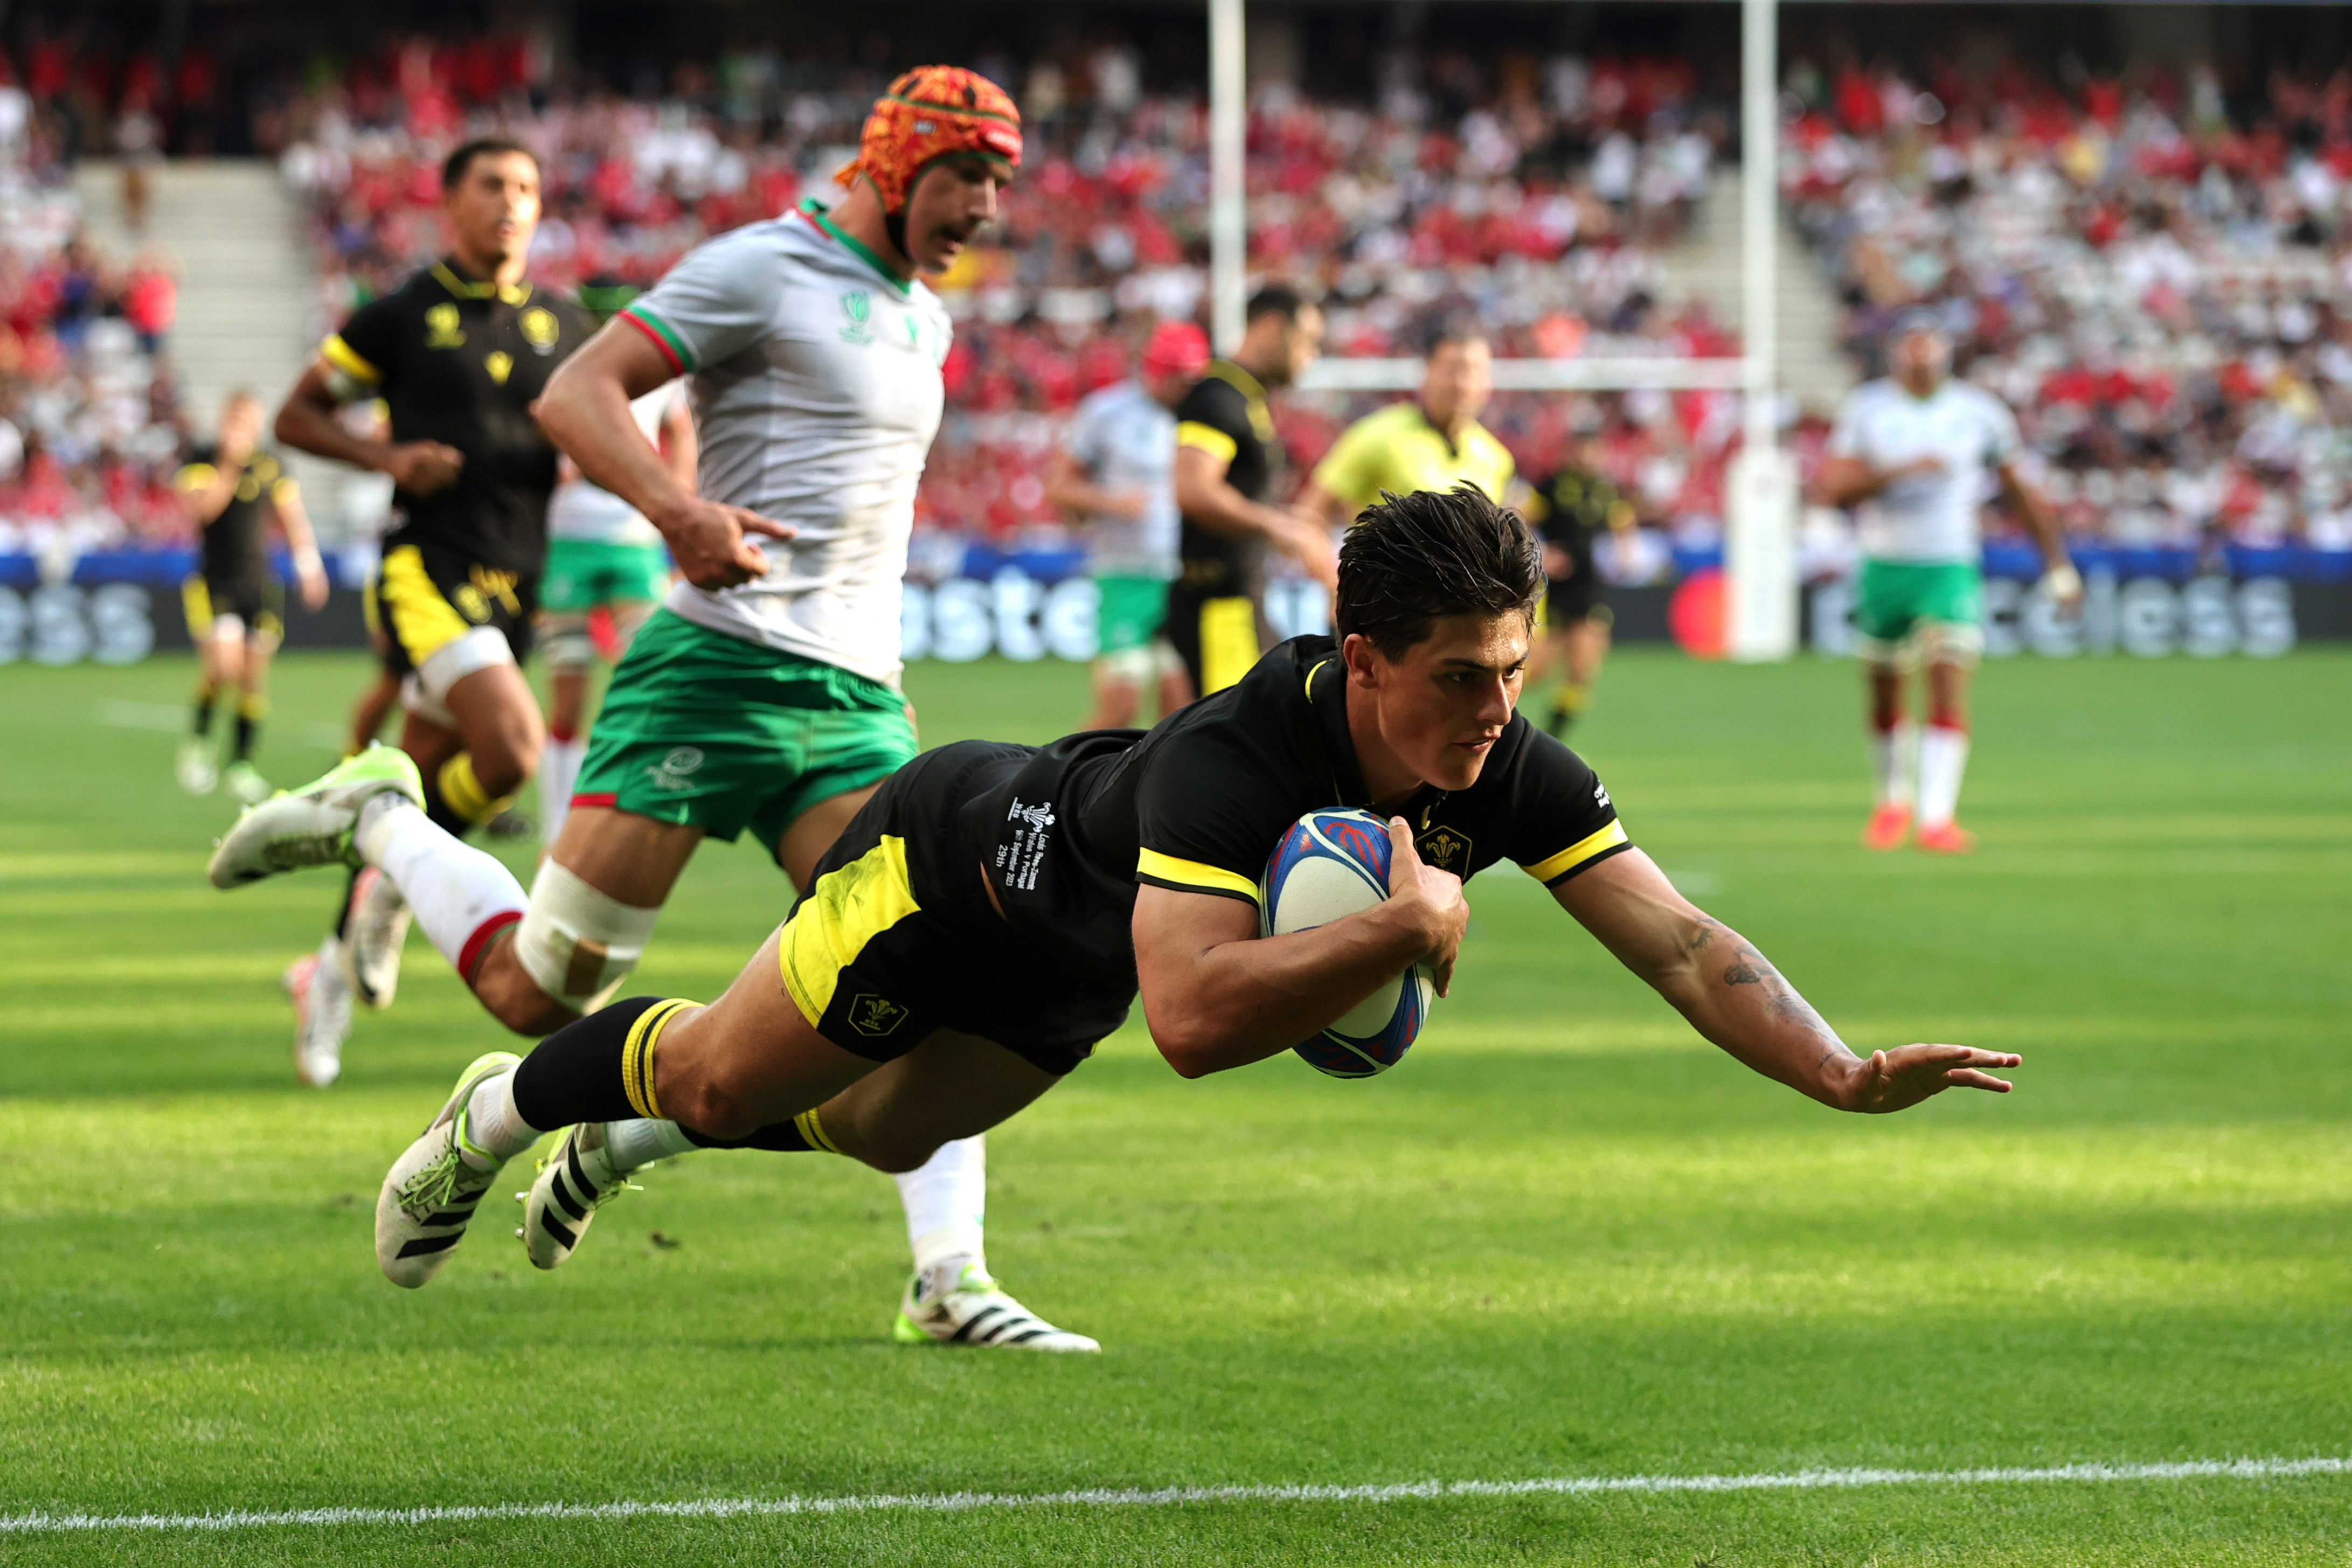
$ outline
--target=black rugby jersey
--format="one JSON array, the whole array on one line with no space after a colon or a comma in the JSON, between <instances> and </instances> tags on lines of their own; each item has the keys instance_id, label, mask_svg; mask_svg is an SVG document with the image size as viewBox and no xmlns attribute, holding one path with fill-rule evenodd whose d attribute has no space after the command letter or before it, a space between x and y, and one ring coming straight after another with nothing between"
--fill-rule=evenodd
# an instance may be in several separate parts
<instances>
[{"instance_id":1,"label":"black rugby jersey","mask_svg":"<svg viewBox=\"0 0 2352 1568\"><path fill-rule=\"evenodd\" d=\"M1536 486L1526 511L1527 521L1542 533L1544 539L1566 551L1573 563L1573 575L1590 577L1594 572L1594 544L1600 533L1613 525L1621 509L1631 510L1631 504L1610 480L1585 469L1569 466Z\"/></svg>"},{"instance_id":2,"label":"black rugby jersey","mask_svg":"<svg viewBox=\"0 0 2352 1568\"><path fill-rule=\"evenodd\" d=\"M1248 500L1265 502L1272 489L1282 454L1264 388L1250 373L1230 361L1216 360L1176 407L1178 446L1199 448L1228 462L1224 479ZM1180 544L1183 584L1207 595L1254 595L1263 563L1263 542L1255 536L1223 533L1200 528L1188 518L1182 521Z\"/></svg>"},{"instance_id":3,"label":"black rugby jersey","mask_svg":"<svg viewBox=\"0 0 2352 1568\"><path fill-rule=\"evenodd\" d=\"M437 440L465 454L464 468L452 486L425 497L395 491L398 521L384 545L428 542L489 567L535 575L545 563L547 503L557 480L557 453L528 412L555 368L596 331L595 321L572 301L522 283L503 287L467 276L446 258L358 310L320 346L323 357L363 391L385 398L394 442Z\"/></svg>"},{"instance_id":4,"label":"black rugby jersey","mask_svg":"<svg viewBox=\"0 0 2352 1568\"><path fill-rule=\"evenodd\" d=\"M1039 750L1009 748L958 811L960 847L984 867L1008 921L1058 968L1115 984L1135 981L1130 923L1139 883L1257 902L1264 864L1286 829L1311 808L1370 805L1347 724L1344 668L1332 638L1306 636L1276 646L1236 685L1180 710L1146 733L1119 731L1077 733ZM1418 852L1430 864L1465 878L1506 858L1552 886L1630 847L1608 794L1589 765L1566 747L1515 713L1471 789L1450 793L1425 786L1399 811L1413 826Z\"/></svg>"},{"instance_id":5,"label":"black rugby jersey","mask_svg":"<svg viewBox=\"0 0 2352 1568\"><path fill-rule=\"evenodd\" d=\"M272 453L257 448L244 459L234 491L223 510L201 529L198 575L210 584L260 583L269 580L264 508L297 496L295 482ZM212 489L223 465L216 444L195 447L176 476L175 488L185 496Z\"/></svg>"}]
</instances>

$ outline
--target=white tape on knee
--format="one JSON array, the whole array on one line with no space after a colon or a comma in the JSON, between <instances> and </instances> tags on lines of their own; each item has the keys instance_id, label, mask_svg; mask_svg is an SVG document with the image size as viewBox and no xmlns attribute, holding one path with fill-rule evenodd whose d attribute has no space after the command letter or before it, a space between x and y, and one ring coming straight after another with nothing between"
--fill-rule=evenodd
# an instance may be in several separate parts
<instances>
[{"instance_id":1,"label":"white tape on knee","mask_svg":"<svg viewBox=\"0 0 2352 1568\"><path fill-rule=\"evenodd\" d=\"M551 858L541 868L515 940L518 958L541 991L583 1015L603 1005L638 963L658 918L659 909L627 906L600 892Z\"/></svg>"},{"instance_id":2,"label":"white tape on knee","mask_svg":"<svg viewBox=\"0 0 2352 1568\"><path fill-rule=\"evenodd\" d=\"M1972 668L1979 662L1984 649L1984 634L1980 625L1971 622L1931 621L1922 622L1917 633L1921 656L1927 663L1954 665L1964 668Z\"/></svg>"}]
</instances>

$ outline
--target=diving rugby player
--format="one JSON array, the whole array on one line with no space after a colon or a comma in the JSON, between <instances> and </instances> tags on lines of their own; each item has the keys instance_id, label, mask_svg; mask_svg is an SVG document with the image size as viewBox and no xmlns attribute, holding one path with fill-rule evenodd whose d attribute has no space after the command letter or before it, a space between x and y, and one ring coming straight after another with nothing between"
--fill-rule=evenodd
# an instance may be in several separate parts
<instances>
[{"instance_id":1,"label":"diving rugby player","mask_svg":"<svg viewBox=\"0 0 2352 1568\"><path fill-rule=\"evenodd\" d=\"M1043 748L975 742L929 752L896 773L849 824L786 921L716 1004L635 997L557 1031L520 1062L504 1052L479 1058L383 1182L377 1210L377 1260L396 1284L421 1286L448 1256L504 1163L557 1126L668 1117L709 1144L838 1152L887 1171L915 1168L945 1141L979 1133L1051 1089L1124 1020L1139 991L1153 1041L1176 1072L1192 1079L1276 1056L1333 1022L1416 960L1447 990L1467 916L1463 879L1507 858L1547 886L1559 904L1715 1043L1757 1071L1843 1110L1897 1110L1955 1085L2006 1091L1987 1071L2021 1058L1953 1045L1914 1045L1857 1057L1752 944L1689 904L1627 837L1608 793L1581 759L1514 712L1543 574L1538 542L1517 516L1468 488L1404 496L1368 510L1341 546L1333 639L1300 637L1275 648L1237 686L1189 706L1149 731L1084 732ZM1389 817L1393 856L1385 902L1308 931L1261 939L1258 879L1271 846L1307 809L1361 805ZM531 1192L527 1226L557 1221L568 1244L531 1254L544 1268L567 1258L600 1195L626 1176L565 1141Z\"/></svg>"}]
</instances>

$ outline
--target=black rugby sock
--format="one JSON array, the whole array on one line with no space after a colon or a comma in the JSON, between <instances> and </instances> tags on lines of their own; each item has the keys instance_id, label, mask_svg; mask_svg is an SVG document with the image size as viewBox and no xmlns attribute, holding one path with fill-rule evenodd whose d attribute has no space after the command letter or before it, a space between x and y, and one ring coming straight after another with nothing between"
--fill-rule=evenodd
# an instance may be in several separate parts
<instances>
[{"instance_id":1,"label":"black rugby sock","mask_svg":"<svg viewBox=\"0 0 2352 1568\"><path fill-rule=\"evenodd\" d=\"M198 687L192 703L193 719L192 732L198 736L208 735L217 695L217 688L210 685Z\"/></svg>"},{"instance_id":2,"label":"black rugby sock","mask_svg":"<svg viewBox=\"0 0 2352 1568\"><path fill-rule=\"evenodd\" d=\"M654 1052L662 1030L679 1009L695 1005L684 999L641 996L621 1001L564 1026L540 1042L516 1071L512 1091L516 1112L528 1126L546 1131L576 1123L662 1117L652 1089Z\"/></svg>"}]
</instances>

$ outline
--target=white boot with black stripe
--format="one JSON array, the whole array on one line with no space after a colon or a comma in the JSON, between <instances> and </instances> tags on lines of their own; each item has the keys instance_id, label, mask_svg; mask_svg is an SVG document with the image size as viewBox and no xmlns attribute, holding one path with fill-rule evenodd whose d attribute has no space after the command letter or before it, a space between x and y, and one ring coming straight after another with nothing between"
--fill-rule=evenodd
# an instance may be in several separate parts
<instances>
[{"instance_id":1,"label":"white boot with black stripe","mask_svg":"<svg viewBox=\"0 0 2352 1568\"><path fill-rule=\"evenodd\" d=\"M1093 1338L1061 1330L1036 1316L999 1287L982 1264L953 1258L911 1276L892 1335L899 1343L939 1343L1061 1352L1094 1352L1101 1348Z\"/></svg>"},{"instance_id":2,"label":"white boot with black stripe","mask_svg":"<svg viewBox=\"0 0 2352 1568\"><path fill-rule=\"evenodd\" d=\"M483 1151L467 1135L468 1106L476 1089L486 1080L517 1068L521 1059L512 1052L489 1052L467 1067L451 1094L426 1129L393 1164L380 1190L375 1224L375 1245L380 1268L390 1281L405 1289L418 1289L431 1279L461 1240L481 1198L493 1184L507 1159Z\"/></svg>"},{"instance_id":3,"label":"white boot with black stripe","mask_svg":"<svg viewBox=\"0 0 2352 1568\"><path fill-rule=\"evenodd\" d=\"M628 1172L615 1170L610 1157L607 1123L586 1123L566 1130L540 1166L537 1178L529 1192L516 1194L525 1205L525 1222L518 1233L534 1267L551 1270L567 1261L581 1244L599 1207L625 1191L642 1190L630 1182Z\"/></svg>"}]
</instances>

